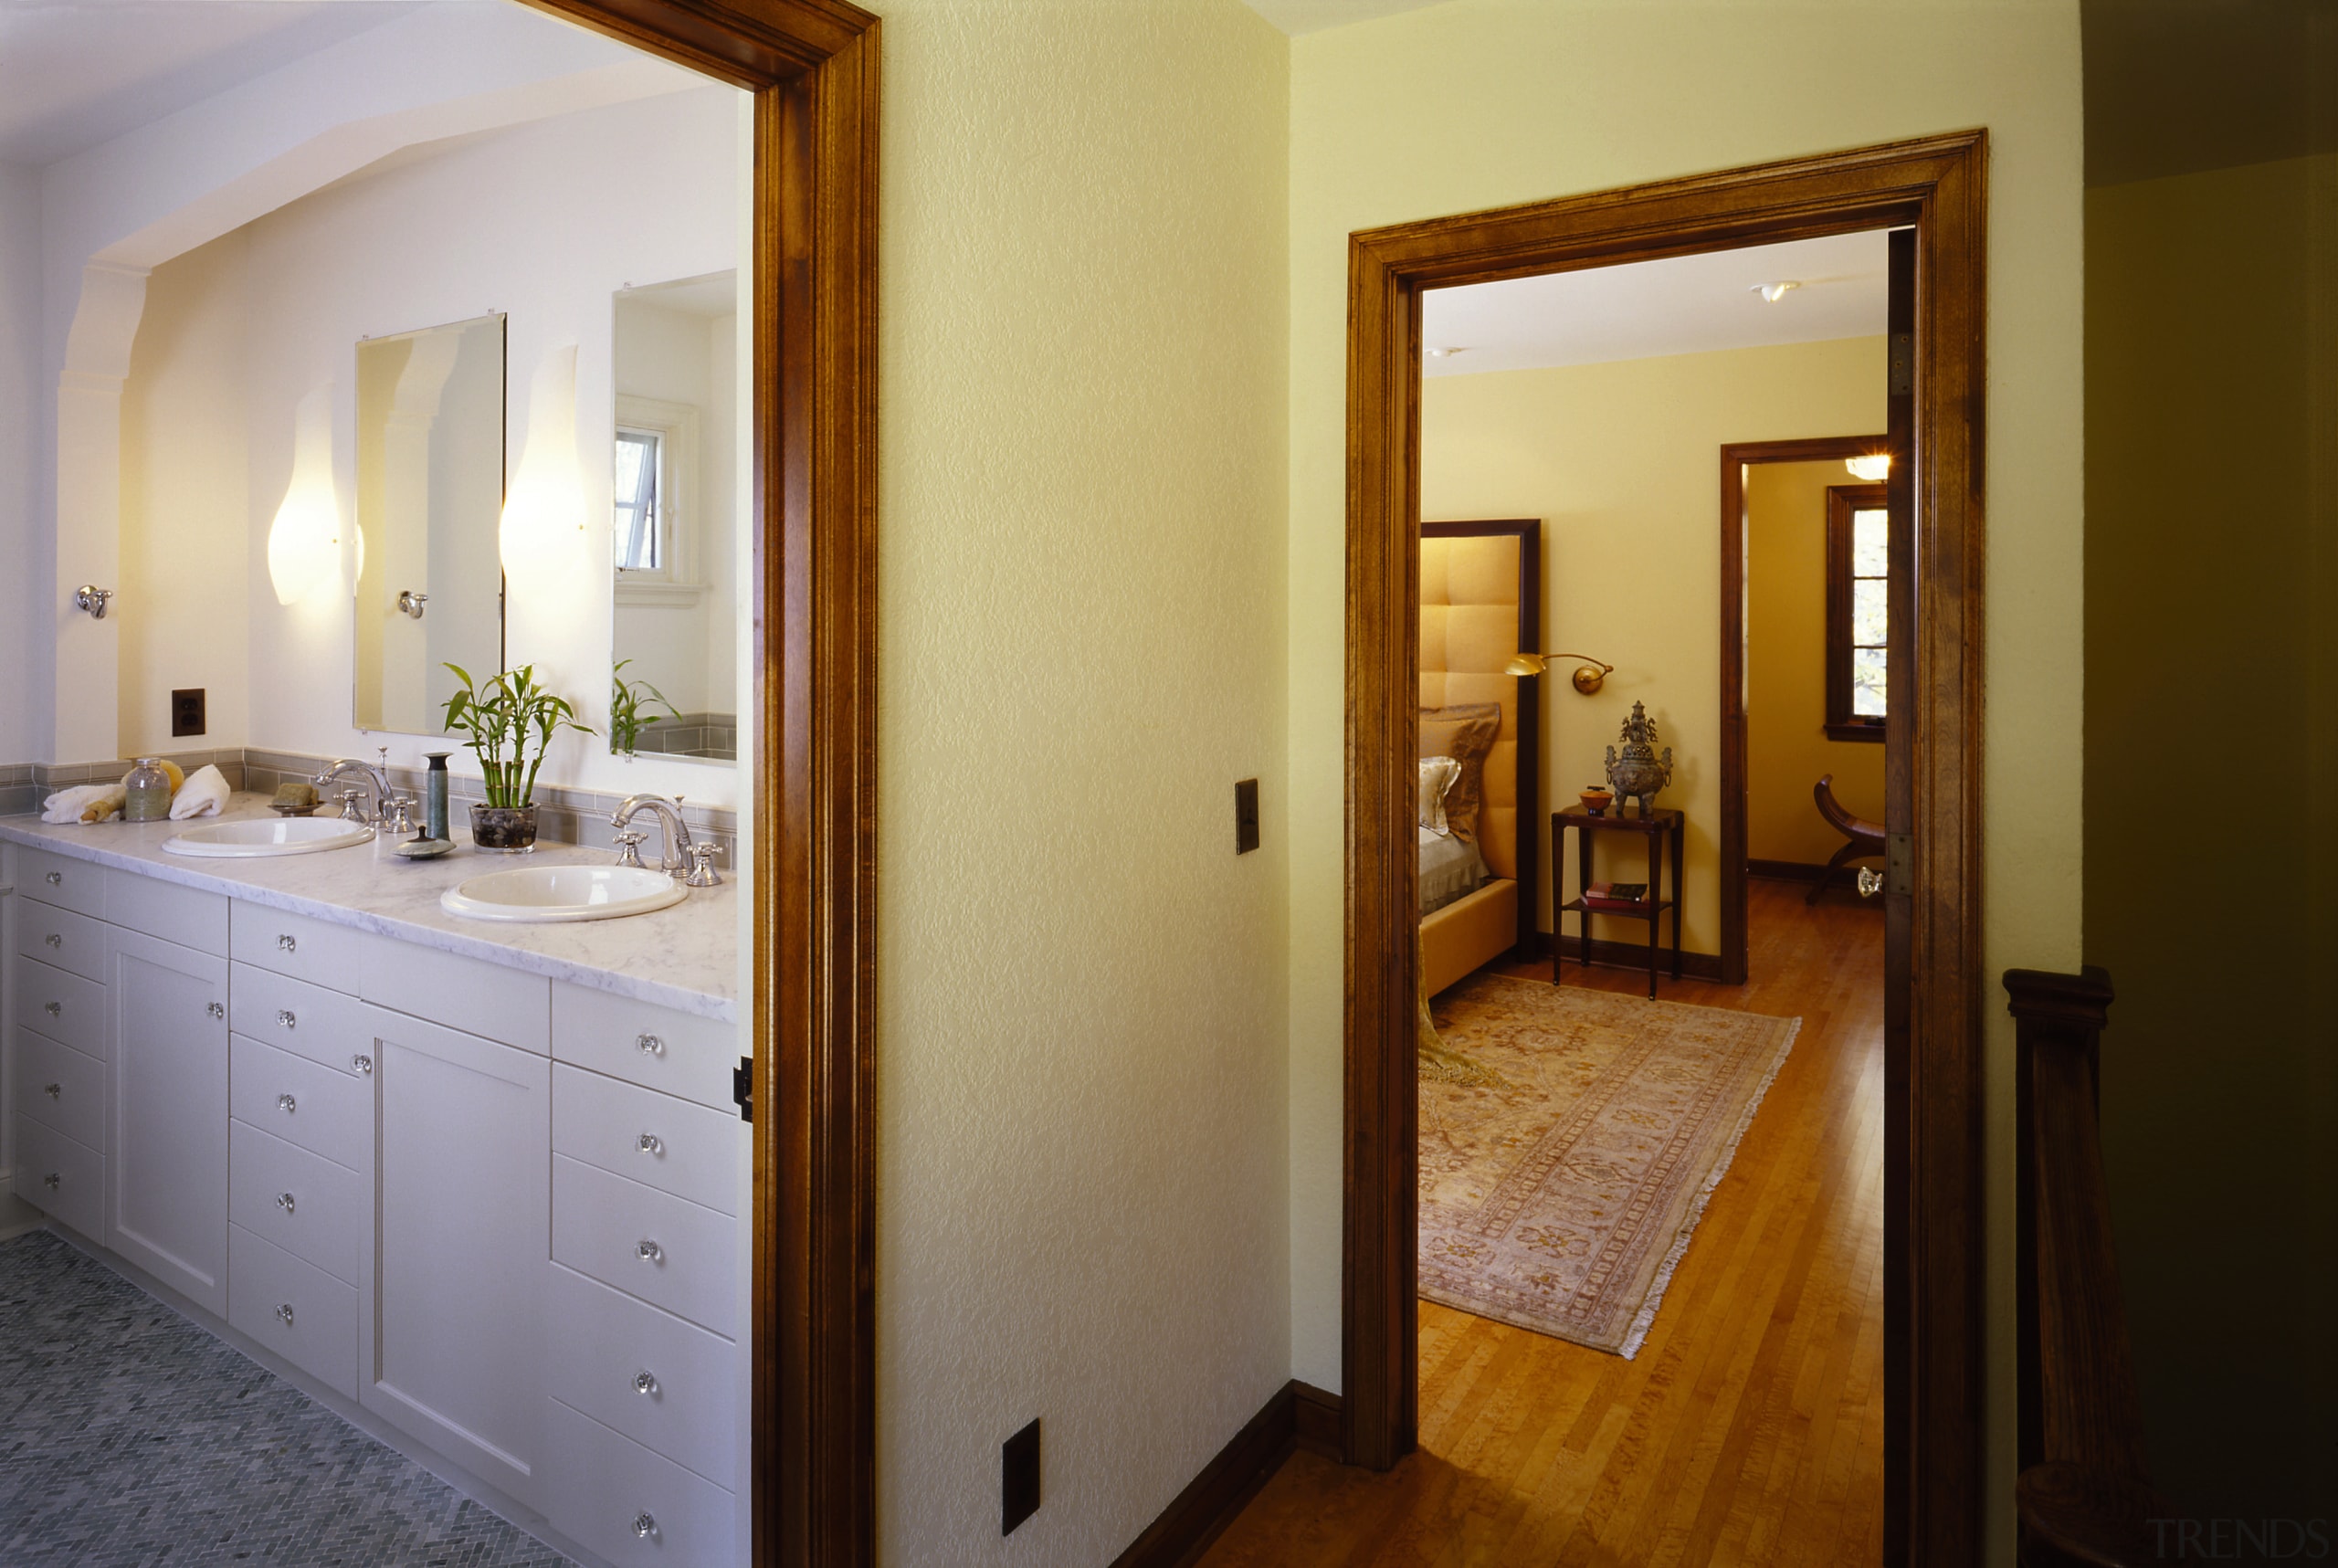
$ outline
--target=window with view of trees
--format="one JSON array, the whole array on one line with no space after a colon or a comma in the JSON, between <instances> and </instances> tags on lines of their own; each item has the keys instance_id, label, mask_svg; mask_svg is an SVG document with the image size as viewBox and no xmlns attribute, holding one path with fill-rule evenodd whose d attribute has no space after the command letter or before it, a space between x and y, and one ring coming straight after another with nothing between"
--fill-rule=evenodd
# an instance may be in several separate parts
<instances>
[{"instance_id":1,"label":"window with view of trees","mask_svg":"<svg viewBox=\"0 0 2338 1568\"><path fill-rule=\"evenodd\" d=\"M657 505L660 439L658 433L620 428L616 435L614 487L616 568L621 572L656 572L665 566Z\"/></svg>"},{"instance_id":2,"label":"window with view of trees","mask_svg":"<svg viewBox=\"0 0 2338 1568\"><path fill-rule=\"evenodd\" d=\"M1884 485L1829 487L1827 534L1827 732L1831 739L1880 742L1884 738L1890 639L1887 610L1889 534Z\"/></svg>"}]
</instances>

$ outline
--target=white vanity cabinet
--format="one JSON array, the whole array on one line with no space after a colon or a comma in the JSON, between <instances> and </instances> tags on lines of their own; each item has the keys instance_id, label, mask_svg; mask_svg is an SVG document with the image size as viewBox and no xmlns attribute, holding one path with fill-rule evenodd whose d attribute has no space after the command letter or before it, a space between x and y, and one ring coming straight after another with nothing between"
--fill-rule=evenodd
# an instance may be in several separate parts
<instances>
[{"instance_id":1,"label":"white vanity cabinet","mask_svg":"<svg viewBox=\"0 0 2338 1568\"><path fill-rule=\"evenodd\" d=\"M122 927L110 937L111 1085L107 1245L211 1312L225 1314L227 1308L227 1121L229 1052L226 1012L227 960ZM221 900L219 932L224 946L226 909Z\"/></svg>"},{"instance_id":2,"label":"white vanity cabinet","mask_svg":"<svg viewBox=\"0 0 2338 1568\"><path fill-rule=\"evenodd\" d=\"M104 888L101 872L85 863L20 847L14 854L19 895L13 919L14 950L7 956L13 1046L10 1090L18 1196L91 1240L103 1239L108 1031L103 950ZM79 938L93 927L98 934L93 946Z\"/></svg>"}]
</instances>

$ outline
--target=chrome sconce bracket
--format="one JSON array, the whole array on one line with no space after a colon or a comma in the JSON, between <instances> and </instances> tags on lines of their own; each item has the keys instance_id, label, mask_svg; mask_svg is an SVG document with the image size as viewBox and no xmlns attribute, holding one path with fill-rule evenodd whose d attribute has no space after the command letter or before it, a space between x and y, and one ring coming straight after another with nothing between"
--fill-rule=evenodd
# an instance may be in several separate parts
<instances>
[{"instance_id":1,"label":"chrome sconce bracket","mask_svg":"<svg viewBox=\"0 0 2338 1568\"><path fill-rule=\"evenodd\" d=\"M115 591L84 584L75 590L73 602L76 608L88 612L94 619L102 620L106 617L108 605Z\"/></svg>"}]
</instances>

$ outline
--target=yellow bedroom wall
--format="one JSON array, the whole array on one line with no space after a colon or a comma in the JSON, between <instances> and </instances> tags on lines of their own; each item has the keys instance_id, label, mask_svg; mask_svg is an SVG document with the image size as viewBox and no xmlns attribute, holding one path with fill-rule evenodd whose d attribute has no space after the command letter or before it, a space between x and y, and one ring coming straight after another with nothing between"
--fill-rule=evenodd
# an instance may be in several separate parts
<instances>
[{"instance_id":1,"label":"yellow bedroom wall","mask_svg":"<svg viewBox=\"0 0 2338 1568\"><path fill-rule=\"evenodd\" d=\"M1845 840L1817 812L1812 788L1821 776L1832 774L1834 796L1852 814L1880 823L1884 817L1884 747L1879 742L1832 740L1826 734L1826 518L1827 488L1859 483L1838 461L1749 464L1746 489L1747 855L1752 859L1824 865Z\"/></svg>"},{"instance_id":2,"label":"yellow bedroom wall","mask_svg":"<svg viewBox=\"0 0 2338 1568\"><path fill-rule=\"evenodd\" d=\"M1543 811L1573 803L1582 786L1604 779L1604 756L1637 700L1675 752L1675 775L1657 804L1685 812L1685 950L1710 954L1719 950L1720 709L1720 447L1730 442L1871 434L1886 422L1884 340L1869 337L1540 369L1425 378L1422 389L1423 518L1542 518L1543 648L1589 654L1617 666L1596 696L1584 698L1562 677L1543 681ZM1640 848L1611 837L1598 847L1598 869L1611 880L1643 875ZM1601 920L1594 935L1638 942L1646 930L1636 921ZM1549 877L1538 883L1539 929L1552 931ZM1564 888L1575 891L1577 859L1570 843Z\"/></svg>"},{"instance_id":3,"label":"yellow bedroom wall","mask_svg":"<svg viewBox=\"0 0 2338 1568\"><path fill-rule=\"evenodd\" d=\"M2069 970L2080 960L2082 156L2079 22L2076 0L1912 0L1817 7L1785 0L1659 5L1604 0L1452 0L1439 6L1299 37L1291 45L1290 546L1290 1185L1294 1372L1329 1389L1340 1386L1347 249L1351 231L1942 132L1989 130L1985 794L1981 838L1984 978L2015 964ZM2013 1560L2012 1031L1999 1006L1985 1005L1986 1299L1987 1538L1994 1563Z\"/></svg>"}]
</instances>

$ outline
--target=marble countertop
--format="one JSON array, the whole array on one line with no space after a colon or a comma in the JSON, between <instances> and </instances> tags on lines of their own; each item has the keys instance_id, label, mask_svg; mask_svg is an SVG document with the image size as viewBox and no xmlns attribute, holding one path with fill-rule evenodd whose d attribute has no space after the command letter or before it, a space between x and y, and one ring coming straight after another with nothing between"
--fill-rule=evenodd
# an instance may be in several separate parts
<instances>
[{"instance_id":1,"label":"marble countertop","mask_svg":"<svg viewBox=\"0 0 2338 1568\"><path fill-rule=\"evenodd\" d=\"M0 817L0 839L321 920L723 1021L735 1021L741 886L729 873L718 889L690 889L685 900L666 910L618 919L563 923L511 924L462 920L441 910L443 890L470 877L526 864L610 864L609 850L542 843L525 859L475 851L458 826L457 849L438 859L404 860L379 839L358 847L290 856L241 858L193 858L165 852L163 843L190 823L50 825L34 816ZM237 793L221 816L230 818L267 816L268 796Z\"/></svg>"}]
</instances>

